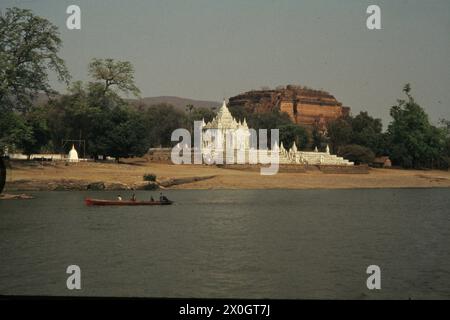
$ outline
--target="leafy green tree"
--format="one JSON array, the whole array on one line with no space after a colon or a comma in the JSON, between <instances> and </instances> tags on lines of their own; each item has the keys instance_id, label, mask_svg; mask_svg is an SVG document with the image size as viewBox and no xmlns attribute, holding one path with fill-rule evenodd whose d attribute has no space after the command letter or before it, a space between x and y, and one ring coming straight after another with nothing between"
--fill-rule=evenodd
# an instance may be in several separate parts
<instances>
[{"instance_id":1,"label":"leafy green tree","mask_svg":"<svg viewBox=\"0 0 450 320\"><path fill-rule=\"evenodd\" d=\"M377 119L369 116L367 112L360 112L358 115L351 119L352 133L351 139L351 143L364 146L371 149L375 154L382 155L384 151L384 141L382 131L382 124L381 119Z\"/></svg>"},{"instance_id":2,"label":"leafy green tree","mask_svg":"<svg viewBox=\"0 0 450 320\"><path fill-rule=\"evenodd\" d=\"M338 155L339 155L351 161L355 162L355 164L359 164L363 163L368 164L372 163L375 157L375 155L372 150L366 147L358 145L352 144L350 145L341 146L338 151Z\"/></svg>"},{"instance_id":3,"label":"leafy green tree","mask_svg":"<svg viewBox=\"0 0 450 320\"><path fill-rule=\"evenodd\" d=\"M148 142L151 147L160 147L158 146L168 147L172 145L171 139L171 135L174 130L178 128L187 128L186 114L184 112L177 110L172 106L167 104L161 104L157 105L153 105L147 109L143 116L147 130L147 138Z\"/></svg>"},{"instance_id":4,"label":"leafy green tree","mask_svg":"<svg viewBox=\"0 0 450 320\"><path fill-rule=\"evenodd\" d=\"M70 76L63 60L57 55L62 44L57 27L46 19L35 15L30 10L15 8L8 8L0 14L0 109L7 110L27 111L31 107L33 97L39 92L44 92L48 94L54 93L48 81L48 71L55 72L59 80L67 82Z\"/></svg>"},{"instance_id":5,"label":"leafy green tree","mask_svg":"<svg viewBox=\"0 0 450 320\"><path fill-rule=\"evenodd\" d=\"M104 59L94 58L89 65L89 75L96 81L98 92L104 96L108 94L112 88L127 95L131 93L138 98L140 91L134 82L134 67L129 61L115 61L114 59L108 58ZM101 83L101 87L97 85Z\"/></svg>"},{"instance_id":6,"label":"leafy green tree","mask_svg":"<svg viewBox=\"0 0 450 320\"><path fill-rule=\"evenodd\" d=\"M280 133L279 131L280 139L286 148L290 148L295 141L297 148L305 148L308 144L308 143L311 138L309 132L304 128L300 126L293 124L286 124L288 125L283 125L279 127Z\"/></svg>"},{"instance_id":7,"label":"leafy green tree","mask_svg":"<svg viewBox=\"0 0 450 320\"><path fill-rule=\"evenodd\" d=\"M233 117L242 121L245 119L246 119L246 121L251 123L253 122L251 119L256 116L254 112L249 112L248 109L245 108L240 106L232 105L234 106L228 106L228 108ZM218 111L216 110L215 110L216 112Z\"/></svg>"},{"instance_id":8,"label":"leafy green tree","mask_svg":"<svg viewBox=\"0 0 450 320\"><path fill-rule=\"evenodd\" d=\"M205 122L209 122L213 119L216 114L212 109L202 107L200 108L194 108L194 109L190 115L189 120L190 122L204 120Z\"/></svg>"},{"instance_id":9,"label":"leafy green tree","mask_svg":"<svg viewBox=\"0 0 450 320\"><path fill-rule=\"evenodd\" d=\"M449 163L450 163L450 121L448 120L442 119L440 122L442 126L442 131L443 131L445 136L444 149L444 157L446 157L446 162Z\"/></svg>"},{"instance_id":10,"label":"leafy green tree","mask_svg":"<svg viewBox=\"0 0 450 320\"><path fill-rule=\"evenodd\" d=\"M6 167L3 159L0 155L0 194L3 191L6 180Z\"/></svg>"},{"instance_id":11,"label":"leafy green tree","mask_svg":"<svg viewBox=\"0 0 450 320\"><path fill-rule=\"evenodd\" d=\"M447 138L445 144L445 152L443 158L443 163L442 168L444 168L448 169L450 165L450 138Z\"/></svg>"},{"instance_id":12,"label":"leafy green tree","mask_svg":"<svg viewBox=\"0 0 450 320\"><path fill-rule=\"evenodd\" d=\"M96 136L100 132L93 132L96 127L96 122L102 121L102 117L106 117L106 112L101 116L103 109L97 106L97 104L89 99L89 92L80 81L73 83L68 89L68 93L48 102L46 107L47 113L47 122L50 133L52 144L56 149L55 151L60 152L61 144L63 139L76 139L85 140L88 154L94 151L92 149Z\"/></svg>"},{"instance_id":13,"label":"leafy green tree","mask_svg":"<svg viewBox=\"0 0 450 320\"><path fill-rule=\"evenodd\" d=\"M29 156L34 153L38 153L42 151L48 144L50 140L50 132L48 127L46 111L44 107L34 107L25 117L29 135L28 138L21 140L21 146L23 153Z\"/></svg>"},{"instance_id":14,"label":"leafy green tree","mask_svg":"<svg viewBox=\"0 0 450 320\"><path fill-rule=\"evenodd\" d=\"M381 119L372 118L367 112L361 112L354 117L350 116L332 121L327 124L327 132L333 152L337 152L341 146L343 146L351 144L363 146L368 148L378 155L384 155L387 153L386 142L386 138L382 131L382 124Z\"/></svg>"},{"instance_id":15,"label":"leafy green tree","mask_svg":"<svg viewBox=\"0 0 450 320\"><path fill-rule=\"evenodd\" d=\"M49 125L54 145L60 147L62 139L76 139L85 140L87 153L96 158L100 155L108 155L112 152L119 157L133 155L131 149L123 147L126 139L132 139L131 135L125 135L121 141L113 139L109 136L112 132L116 133L125 131L130 124L129 114L118 112L118 110L127 110L133 114L137 113L135 109L119 96L119 92L127 94L132 93L138 96L139 90L134 83L133 66L127 61L115 61L111 59L93 59L89 66L89 71L94 81L85 85L80 81L75 82L67 89L69 93L49 103ZM115 141L120 143L115 150L111 144ZM136 148L136 155L140 154L140 150ZM125 115L120 118L120 114Z\"/></svg>"},{"instance_id":16,"label":"leafy green tree","mask_svg":"<svg viewBox=\"0 0 450 320\"><path fill-rule=\"evenodd\" d=\"M273 110L269 112L257 113L248 118L247 121L250 127L256 130L261 129L265 129L269 130L272 129L276 129L284 125L293 124L289 117L289 115L283 112L279 112L278 110Z\"/></svg>"},{"instance_id":17,"label":"leafy green tree","mask_svg":"<svg viewBox=\"0 0 450 320\"><path fill-rule=\"evenodd\" d=\"M83 139L87 140L91 139L94 134L92 131L94 121L97 121L102 110L96 100L90 100L92 87L84 88L82 82L75 82L69 89L69 94L62 98L60 104L65 111L64 123L68 125L69 130L67 138L72 139Z\"/></svg>"},{"instance_id":18,"label":"leafy green tree","mask_svg":"<svg viewBox=\"0 0 450 320\"><path fill-rule=\"evenodd\" d=\"M331 121L327 124L327 131L328 135L331 145L332 150L335 154L341 146L349 144L352 138L353 131L350 118L341 118Z\"/></svg>"},{"instance_id":19,"label":"leafy green tree","mask_svg":"<svg viewBox=\"0 0 450 320\"><path fill-rule=\"evenodd\" d=\"M277 111L279 110L273 110L268 112L258 113L251 115L247 120L248 126L258 131L260 129L267 129L267 140L268 147L273 146L274 142L271 135L270 130L273 129L278 129L286 125L292 124L292 123L287 113L281 112ZM260 143L258 134L258 144Z\"/></svg>"},{"instance_id":20,"label":"leafy green tree","mask_svg":"<svg viewBox=\"0 0 450 320\"><path fill-rule=\"evenodd\" d=\"M312 149L313 149L316 147L320 149L322 149L324 146L328 141L327 137L322 132L318 126L319 125L314 125L311 131L311 143L309 147Z\"/></svg>"},{"instance_id":21,"label":"leafy green tree","mask_svg":"<svg viewBox=\"0 0 450 320\"><path fill-rule=\"evenodd\" d=\"M406 84L403 90L407 97L407 100L399 100L397 105L391 107L390 114L393 119L388 128L388 140L391 159L396 163L406 168L422 168L426 167L431 168L436 166L444 153L445 145L445 131L430 124L428 116L420 105L416 103L410 92L410 85Z\"/></svg>"},{"instance_id":22,"label":"leafy green tree","mask_svg":"<svg viewBox=\"0 0 450 320\"><path fill-rule=\"evenodd\" d=\"M40 107L36 107L24 116L15 112L4 112L0 118L0 131L2 135L0 139L0 151L4 151L8 148L8 152L12 153L20 151L29 156L34 153L38 153L50 142L50 133L47 124L46 114L44 108Z\"/></svg>"},{"instance_id":23,"label":"leafy green tree","mask_svg":"<svg viewBox=\"0 0 450 320\"><path fill-rule=\"evenodd\" d=\"M102 150L104 155L108 155L114 157L118 162L120 157L125 158L144 155L148 149L146 129L145 122L136 112L129 109L117 107L110 112L108 117L109 129L99 139L98 143L105 150Z\"/></svg>"},{"instance_id":24,"label":"leafy green tree","mask_svg":"<svg viewBox=\"0 0 450 320\"><path fill-rule=\"evenodd\" d=\"M189 114L192 113L192 112L194 109L195 108L194 105L190 104L187 104L185 108L186 110Z\"/></svg>"},{"instance_id":25,"label":"leafy green tree","mask_svg":"<svg viewBox=\"0 0 450 320\"><path fill-rule=\"evenodd\" d=\"M208 108L200 107L202 108L197 108L191 105L188 105L186 111L188 111L188 113L181 115L184 120L184 124L182 127L186 128L191 134L191 142L192 146L195 143L194 138L194 122L196 121L200 121L205 120L203 121L208 122L212 120L216 114L212 109ZM192 109L189 107L192 106ZM179 121L176 122L179 123Z\"/></svg>"},{"instance_id":26,"label":"leafy green tree","mask_svg":"<svg viewBox=\"0 0 450 320\"><path fill-rule=\"evenodd\" d=\"M0 121L0 153L6 152L6 148L11 153L15 152L22 148L26 143L30 143L34 141L32 128L30 127L22 116L17 113L9 111L6 111L1 114Z\"/></svg>"}]
</instances>

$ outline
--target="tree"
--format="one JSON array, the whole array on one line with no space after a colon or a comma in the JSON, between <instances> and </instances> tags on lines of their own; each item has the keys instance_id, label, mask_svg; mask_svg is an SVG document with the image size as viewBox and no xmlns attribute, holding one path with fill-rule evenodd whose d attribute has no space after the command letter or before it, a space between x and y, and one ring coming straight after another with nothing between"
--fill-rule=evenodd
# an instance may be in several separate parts
<instances>
[{"instance_id":1,"label":"tree","mask_svg":"<svg viewBox=\"0 0 450 320\"><path fill-rule=\"evenodd\" d=\"M186 110L189 114L193 112L192 111L194 110L194 105L190 104L187 104L185 108Z\"/></svg>"},{"instance_id":2,"label":"tree","mask_svg":"<svg viewBox=\"0 0 450 320\"><path fill-rule=\"evenodd\" d=\"M256 117L255 116L254 112L250 112L247 108L236 105L230 105L232 106L228 106L228 108L233 117L242 121L245 119L246 119L248 123L249 121L252 122L252 118Z\"/></svg>"},{"instance_id":3,"label":"tree","mask_svg":"<svg viewBox=\"0 0 450 320\"><path fill-rule=\"evenodd\" d=\"M185 119L185 123L184 127L191 133L191 142L193 145L194 141L194 122L196 121L200 121L205 120L203 121L207 122L211 121L214 117L216 113L211 110L213 109L203 107L197 108L192 106L193 105L187 105L192 107L194 108L190 109L188 114L183 115Z\"/></svg>"},{"instance_id":4,"label":"tree","mask_svg":"<svg viewBox=\"0 0 450 320\"><path fill-rule=\"evenodd\" d=\"M444 156L447 158L447 162L449 162L450 160L450 120L441 119L440 122L443 131L445 136Z\"/></svg>"},{"instance_id":5,"label":"tree","mask_svg":"<svg viewBox=\"0 0 450 320\"><path fill-rule=\"evenodd\" d=\"M300 126L293 124L288 124L279 127L280 141L282 141L285 147L288 148L292 147L292 146L295 141L297 148L304 148L307 146L310 139L310 135L306 129Z\"/></svg>"},{"instance_id":6,"label":"tree","mask_svg":"<svg viewBox=\"0 0 450 320\"><path fill-rule=\"evenodd\" d=\"M91 100L90 95L89 86L85 87L81 81L76 81L68 89L68 93L57 98L59 99L50 100L45 107L46 112L47 124L49 131L51 141L55 151L60 152L61 144L63 139L76 139L85 140L86 144L86 151L90 154L95 155L95 140L104 131L98 132L94 130L103 125L102 121L106 118L107 112L101 113L110 108L104 109L98 106L96 100Z\"/></svg>"},{"instance_id":7,"label":"tree","mask_svg":"<svg viewBox=\"0 0 450 320\"><path fill-rule=\"evenodd\" d=\"M186 115L184 112L177 110L171 105L165 104L160 104L149 107L143 116L145 121L146 128L148 128L147 134L148 142L151 147L157 147L161 146L168 147L172 145L171 139L171 135L174 130L178 128L187 128Z\"/></svg>"},{"instance_id":8,"label":"tree","mask_svg":"<svg viewBox=\"0 0 450 320\"><path fill-rule=\"evenodd\" d=\"M436 166L440 161L445 149L445 130L436 127L430 124L428 116L420 105L416 103L410 92L411 89L408 83L403 90L407 97L407 100L398 100L398 104L391 107L390 114L393 119L388 128L388 140L391 159L396 163L407 168L421 168L425 167L432 168Z\"/></svg>"},{"instance_id":9,"label":"tree","mask_svg":"<svg viewBox=\"0 0 450 320\"><path fill-rule=\"evenodd\" d=\"M446 133L446 137L445 142L443 160L443 168L447 168L448 169L450 165L450 131L447 126L447 128L444 129Z\"/></svg>"},{"instance_id":10,"label":"tree","mask_svg":"<svg viewBox=\"0 0 450 320\"><path fill-rule=\"evenodd\" d=\"M0 194L3 191L6 180L6 167L3 160L2 156L0 154Z\"/></svg>"},{"instance_id":11,"label":"tree","mask_svg":"<svg viewBox=\"0 0 450 320\"><path fill-rule=\"evenodd\" d=\"M327 130L332 150L335 154L338 151L340 146L346 145L350 143L352 136L353 130L352 132L351 119L349 118L340 118L335 120L331 121L327 124Z\"/></svg>"},{"instance_id":12,"label":"tree","mask_svg":"<svg viewBox=\"0 0 450 320\"><path fill-rule=\"evenodd\" d=\"M134 84L133 67L129 62L115 61L111 59L93 59L89 66L89 71L94 80L86 85L79 81L73 83L68 89L68 94L64 95L58 99L49 103L49 125L54 146L59 146L62 139L81 139L86 141L86 152L96 158L100 155L109 155L109 151L120 156L136 155L128 150L121 152L124 143L115 150L111 149L111 144L114 140L107 136L113 132L117 132L125 130L128 115L122 118L118 117L118 110L130 109L128 111L134 114L136 110L129 106L127 102L118 95L117 91L138 94L139 90ZM108 137L107 142L103 137Z\"/></svg>"},{"instance_id":13,"label":"tree","mask_svg":"<svg viewBox=\"0 0 450 320\"><path fill-rule=\"evenodd\" d=\"M6 111L1 114L0 121L0 134L1 132L0 141L0 153L5 152L7 148L9 152L14 152L18 149L22 148L25 144L33 142L33 132L31 127L27 123L23 117L17 113L10 111Z\"/></svg>"},{"instance_id":14,"label":"tree","mask_svg":"<svg viewBox=\"0 0 450 320\"><path fill-rule=\"evenodd\" d=\"M373 153L381 155L386 154L386 140L384 135L382 132L382 124L381 119L372 118L367 112L360 112L356 117L349 116L331 121L327 124L327 131L331 146L333 152L337 152L341 146L350 145L350 144L362 146L369 148Z\"/></svg>"},{"instance_id":15,"label":"tree","mask_svg":"<svg viewBox=\"0 0 450 320\"><path fill-rule=\"evenodd\" d=\"M70 76L64 62L57 54L62 44L57 27L46 19L33 15L31 11L14 7L6 9L5 13L0 13L0 108L11 111L15 110L26 111L31 107L33 97L39 92L44 92L48 94L54 93L49 84L48 77L48 71L54 71L60 81L68 82Z\"/></svg>"},{"instance_id":16,"label":"tree","mask_svg":"<svg viewBox=\"0 0 450 320\"><path fill-rule=\"evenodd\" d=\"M213 119L216 114L212 109L203 107L199 107L201 108L194 108L194 109L190 115L190 117L189 121L193 122L194 121L199 121L204 120L205 122L209 122Z\"/></svg>"},{"instance_id":17,"label":"tree","mask_svg":"<svg viewBox=\"0 0 450 320\"><path fill-rule=\"evenodd\" d=\"M285 125L292 124L288 114L277 110L273 110L269 112L258 113L251 115L247 120L250 127L256 130L263 129L271 130L269 129L277 129L281 126Z\"/></svg>"},{"instance_id":18,"label":"tree","mask_svg":"<svg viewBox=\"0 0 450 320\"><path fill-rule=\"evenodd\" d=\"M127 61L116 61L110 58L104 59L94 58L89 65L89 73L95 80L100 82L101 84L99 92L105 96L111 87L115 87L119 91L127 95L131 93L138 98L140 91L136 86L134 82L134 69L132 64Z\"/></svg>"},{"instance_id":19,"label":"tree","mask_svg":"<svg viewBox=\"0 0 450 320\"><path fill-rule=\"evenodd\" d=\"M351 119L352 132L351 143L359 145L364 146L371 149L375 154L382 155L384 152L384 141L382 131L382 124L381 119L377 119L369 116L367 112L360 112L358 115Z\"/></svg>"},{"instance_id":20,"label":"tree","mask_svg":"<svg viewBox=\"0 0 450 320\"><path fill-rule=\"evenodd\" d=\"M47 146L50 140L50 132L47 125L47 117L46 110L42 107L35 107L24 116L15 112L4 112L0 118L0 131L2 135L0 138L0 154L7 149L11 152L15 152L19 149L25 154L29 156L34 153L40 152L43 147Z\"/></svg>"},{"instance_id":21,"label":"tree","mask_svg":"<svg viewBox=\"0 0 450 320\"><path fill-rule=\"evenodd\" d=\"M38 153L47 145L50 140L50 132L48 127L46 111L44 107L33 107L30 112L26 114L26 124L29 128L30 136L28 139L22 139L21 144L22 149L23 153L29 156L34 153Z\"/></svg>"},{"instance_id":22,"label":"tree","mask_svg":"<svg viewBox=\"0 0 450 320\"><path fill-rule=\"evenodd\" d=\"M0 131L2 135L0 139L0 153L4 152L7 148L10 153L20 150L25 154L29 156L34 153L40 152L50 141L50 132L47 125L47 117L46 110L41 107L34 107L26 116L13 112L4 112L0 118Z\"/></svg>"},{"instance_id":23,"label":"tree","mask_svg":"<svg viewBox=\"0 0 450 320\"><path fill-rule=\"evenodd\" d=\"M134 111L130 110L130 109L117 107L109 113L108 121L110 124L110 130L107 130L99 139L99 144L103 147L104 155L108 155L114 157L118 162L120 157L125 157L125 158L144 155L148 149L148 145L146 142L146 128L144 120Z\"/></svg>"},{"instance_id":24,"label":"tree","mask_svg":"<svg viewBox=\"0 0 450 320\"><path fill-rule=\"evenodd\" d=\"M318 125L314 125L311 132L311 146L309 146L314 148L317 147L318 147L320 150L323 146L327 141L327 137L323 134Z\"/></svg>"},{"instance_id":25,"label":"tree","mask_svg":"<svg viewBox=\"0 0 450 320\"><path fill-rule=\"evenodd\" d=\"M369 148L362 146L353 144L351 145L341 146L338 151L338 155L339 155L351 161L355 162L355 164L359 164L364 163L369 164L374 161L375 155L370 148L369 150Z\"/></svg>"},{"instance_id":26,"label":"tree","mask_svg":"<svg viewBox=\"0 0 450 320\"><path fill-rule=\"evenodd\" d=\"M254 129L258 132L258 130L263 129L267 130L267 141L268 147L272 146L276 141L272 141L271 129L278 129L285 125L289 125L292 124L288 114L277 110L273 110L268 112L256 113L251 114L249 118L247 118L247 122L249 127ZM258 142L258 146L260 142L259 139L259 133L257 136Z\"/></svg>"}]
</instances>

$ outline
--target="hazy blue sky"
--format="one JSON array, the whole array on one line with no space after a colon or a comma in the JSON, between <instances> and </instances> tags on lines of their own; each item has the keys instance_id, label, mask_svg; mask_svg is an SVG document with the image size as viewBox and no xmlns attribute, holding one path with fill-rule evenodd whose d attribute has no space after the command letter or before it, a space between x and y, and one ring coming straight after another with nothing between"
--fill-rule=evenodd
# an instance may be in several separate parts
<instances>
[{"instance_id":1,"label":"hazy blue sky","mask_svg":"<svg viewBox=\"0 0 450 320\"><path fill-rule=\"evenodd\" d=\"M329 91L346 105L350 106L354 115L363 109L382 119L386 127L389 120L389 108L402 94L402 87L407 81L412 84L413 94L435 121L442 117L450 119L450 0L411 1L399 0L384 1L302 0L178 0L145 1L141 0L80 1L40 0L21 1L1 0L0 8L16 6L32 9L36 14L46 17L59 27L64 44L61 55L66 61L74 80L87 80L87 65L92 57L108 57L132 61L136 70L136 81L144 96L170 95L219 101L223 98L263 86L274 86L292 83ZM366 7L371 4L378 4L381 8L382 30L366 30ZM71 4L79 5L82 12L82 30L68 30L66 26L66 7ZM63 91L65 87L55 83L56 88Z\"/></svg>"}]
</instances>

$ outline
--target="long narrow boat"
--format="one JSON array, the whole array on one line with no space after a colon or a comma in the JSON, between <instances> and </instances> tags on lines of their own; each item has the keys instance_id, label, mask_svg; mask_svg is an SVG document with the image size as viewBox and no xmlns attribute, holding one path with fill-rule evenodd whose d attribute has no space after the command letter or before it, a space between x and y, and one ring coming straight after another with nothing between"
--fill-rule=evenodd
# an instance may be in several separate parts
<instances>
[{"instance_id":1,"label":"long narrow boat","mask_svg":"<svg viewBox=\"0 0 450 320\"><path fill-rule=\"evenodd\" d=\"M86 198L85 200L85 204L89 206L94 206L92 205L101 206L132 206L153 205L170 205L174 202L169 200L167 201L146 201L118 200L106 200L96 199Z\"/></svg>"}]
</instances>

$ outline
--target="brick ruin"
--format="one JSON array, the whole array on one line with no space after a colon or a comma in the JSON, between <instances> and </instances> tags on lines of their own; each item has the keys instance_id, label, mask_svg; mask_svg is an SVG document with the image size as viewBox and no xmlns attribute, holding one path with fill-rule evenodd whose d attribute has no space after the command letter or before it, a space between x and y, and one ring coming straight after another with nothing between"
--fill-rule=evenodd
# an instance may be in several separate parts
<instances>
[{"instance_id":1,"label":"brick ruin","mask_svg":"<svg viewBox=\"0 0 450 320\"><path fill-rule=\"evenodd\" d=\"M327 122L349 114L351 108L343 106L333 95L325 91L312 89L300 86L289 85L278 89L254 90L229 98L229 107L243 107L249 112L267 112L275 108L288 114L294 123L309 126L317 125L319 128L324 129Z\"/></svg>"}]
</instances>

